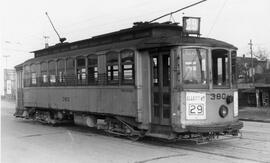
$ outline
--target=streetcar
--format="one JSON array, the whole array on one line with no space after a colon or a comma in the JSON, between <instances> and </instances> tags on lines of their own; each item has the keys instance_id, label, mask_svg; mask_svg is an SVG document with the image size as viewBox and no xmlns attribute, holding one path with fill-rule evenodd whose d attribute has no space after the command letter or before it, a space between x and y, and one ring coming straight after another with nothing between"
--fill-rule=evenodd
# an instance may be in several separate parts
<instances>
[{"instance_id":1,"label":"streetcar","mask_svg":"<svg viewBox=\"0 0 270 163\"><path fill-rule=\"evenodd\" d=\"M238 117L238 101L236 63L237 48L231 44L214 39L201 37L199 33L195 34L193 29L189 29L185 22L182 27L176 23L167 22L161 23L137 22L133 27L75 42L64 42L42 49L34 51L34 57L15 67L17 76L17 96L15 116L39 121L50 124L73 123L103 130L109 133L136 139L148 136L173 140L178 139L191 139L208 140L220 135L228 135L237 136L243 124Z\"/></svg>"}]
</instances>

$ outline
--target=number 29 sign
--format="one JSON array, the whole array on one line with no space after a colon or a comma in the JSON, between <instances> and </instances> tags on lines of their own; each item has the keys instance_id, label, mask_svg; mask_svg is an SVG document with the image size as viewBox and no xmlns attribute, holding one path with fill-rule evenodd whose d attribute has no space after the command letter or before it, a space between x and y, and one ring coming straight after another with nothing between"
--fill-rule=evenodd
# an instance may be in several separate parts
<instances>
[{"instance_id":1,"label":"number 29 sign","mask_svg":"<svg viewBox=\"0 0 270 163\"><path fill-rule=\"evenodd\" d=\"M186 92L186 119L194 119L194 120L198 119L198 120L202 119L206 119L206 93L188 92Z\"/></svg>"}]
</instances>

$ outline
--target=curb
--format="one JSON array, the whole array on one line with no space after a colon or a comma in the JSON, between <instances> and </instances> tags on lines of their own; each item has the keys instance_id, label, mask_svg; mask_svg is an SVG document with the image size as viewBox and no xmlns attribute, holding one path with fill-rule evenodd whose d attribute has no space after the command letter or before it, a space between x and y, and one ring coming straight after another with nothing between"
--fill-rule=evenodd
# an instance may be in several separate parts
<instances>
[{"instance_id":1,"label":"curb","mask_svg":"<svg viewBox=\"0 0 270 163\"><path fill-rule=\"evenodd\" d=\"M239 120L244 121L257 122L270 123L270 120L261 120L255 119L243 118L239 118Z\"/></svg>"}]
</instances>

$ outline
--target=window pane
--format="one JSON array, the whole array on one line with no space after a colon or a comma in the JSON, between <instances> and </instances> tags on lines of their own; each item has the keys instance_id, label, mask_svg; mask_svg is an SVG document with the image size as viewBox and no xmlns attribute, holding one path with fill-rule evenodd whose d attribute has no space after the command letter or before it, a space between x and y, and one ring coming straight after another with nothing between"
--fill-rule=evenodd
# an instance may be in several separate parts
<instances>
[{"instance_id":1,"label":"window pane","mask_svg":"<svg viewBox=\"0 0 270 163\"><path fill-rule=\"evenodd\" d=\"M64 82L64 78L65 66L65 60L61 60L63 59L57 61L57 76L58 74L57 79L59 83L63 83Z\"/></svg>"},{"instance_id":2,"label":"window pane","mask_svg":"<svg viewBox=\"0 0 270 163\"><path fill-rule=\"evenodd\" d=\"M77 67L84 67L85 65L85 59L84 58L80 58L78 59L77 60Z\"/></svg>"},{"instance_id":3,"label":"window pane","mask_svg":"<svg viewBox=\"0 0 270 163\"><path fill-rule=\"evenodd\" d=\"M118 64L118 53L111 52L113 53L108 53L106 56L107 64Z\"/></svg>"},{"instance_id":4,"label":"window pane","mask_svg":"<svg viewBox=\"0 0 270 163\"><path fill-rule=\"evenodd\" d=\"M53 61L49 62L48 68L49 70L50 75L51 74L55 74L56 72L55 73L56 67L55 63L56 62Z\"/></svg>"},{"instance_id":5,"label":"window pane","mask_svg":"<svg viewBox=\"0 0 270 163\"><path fill-rule=\"evenodd\" d=\"M155 58L154 56L152 60L153 64L152 62L153 66L153 84L156 86L160 85L159 84L159 68L158 63L159 65L159 60L157 56L155 56Z\"/></svg>"},{"instance_id":6,"label":"window pane","mask_svg":"<svg viewBox=\"0 0 270 163\"><path fill-rule=\"evenodd\" d=\"M55 83L56 82L56 78L55 75L50 75L50 83Z\"/></svg>"},{"instance_id":7,"label":"window pane","mask_svg":"<svg viewBox=\"0 0 270 163\"><path fill-rule=\"evenodd\" d=\"M47 71L47 63L43 62L41 65L41 71Z\"/></svg>"},{"instance_id":8,"label":"window pane","mask_svg":"<svg viewBox=\"0 0 270 163\"><path fill-rule=\"evenodd\" d=\"M47 76L48 75L44 74L42 76L43 79L43 83L47 83L48 81Z\"/></svg>"},{"instance_id":9,"label":"window pane","mask_svg":"<svg viewBox=\"0 0 270 163\"><path fill-rule=\"evenodd\" d=\"M30 65L29 67L28 65L24 67L24 86L26 86L26 87L30 86Z\"/></svg>"},{"instance_id":10,"label":"window pane","mask_svg":"<svg viewBox=\"0 0 270 163\"><path fill-rule=\"evenodd\" d=\"M64 60L58 60L57 64L57 68L59 71L62 70L60 71L64 70L65 66L65 64Z\"/></svg>"},{"instance_id":11,"label":"window pane","mask_svg":"<svg viewBox=\"0 0 270 163\"><path fill-rule=\"evenodd\" d=\"M169 86L170 84L170 76L171 78L170 73L170 55L164 55L162 56L163 60L163 86Z\"/></svg>"},{"instance_id":12,"label":"window pane","mask_svg":"<svg viewBox=\"0 0 270 163\"><path fill-rule=\"evenodd\" d=\"M131 50L126 50L122 52L121 53L121 62L122 64L129 63L133 63L134 61L134 52Z\"/></svg>"},{"instance_id":13,"label":"window pane","mask_svg":"<svg viewBox=\"0 0 270 163\"><path fill-rule=\"evenodd\" d=\"M126 69L132 69L133 67L133 65L123 65L123 68Z\"/></svg>"},{"instance_id":14,"label":"window pane","mask_svg":"<svg viewBox=\"0 0 270 163\"><path fill-rule=\"evenodd\" d=\"M67 80L67 82L71 84L74 83L75 79L76 79L75 72L75 62L74 60L70 58L70 59L67 60L66 70L66 74L65 77Z\"/></svg>"},{"instance_id":15,"label":"window pane","mask_svg":"<svg viewBox=\"0 0 270 163\"><path fill-rule=\"evenodd\" d=\"M96 55L92 55L88 57L88 66L97 66L98 62L97 60L97 56Z\"/></svg>"},{"instance_id":16,"label":"window pane","mask_svg":"<svg viewBox=\"0 0 270 163\"><path fill-rule=\"evenodd\" d=\"M206 53L207 53L205 49L184 49L183 52L183 82L186 84L203 84L203 85L207 84L207 73L206 68L207 70L206 63Z\"/></svg>"},{"instance_id":17,"label":"window pane","mask_svg":"<svg viewBox=\"0 0 270 163\"><path fill-rule=\"evenodd\" d=\"M133 78L133 74L132 76L133 73L132 72L134 71L130 70L124 70L123 75L124 73L124 80L132 80Z\"/></svg>"},{"instance_id":18,"label":"window pane","mask_svg":"<svg viewBox=\"0 0 270 163\"><path fill-rule=\"evenodd\" d=\"M37 84L36 79L36 73L32 73L31 78L32 78L31 83L31 84L36 85Z\"/></svg>"},{"instance_id":19,"label":"window pane","mask_svg":"<svg viewBox=\"0 0 270 163\"><path fill-rule=\"evenodd\" d=\"M72 59L68 59L67 62L67 69L71 69L75 67L74 60Z\"/></svg>"}]
</instances>

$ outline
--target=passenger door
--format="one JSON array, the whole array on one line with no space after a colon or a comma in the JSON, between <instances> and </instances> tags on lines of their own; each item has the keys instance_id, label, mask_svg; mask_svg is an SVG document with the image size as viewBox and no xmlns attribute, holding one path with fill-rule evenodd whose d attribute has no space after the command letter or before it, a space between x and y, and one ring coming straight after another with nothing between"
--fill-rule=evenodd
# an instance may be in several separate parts
<instances>
[{"instance_id":1,"label":"passenger door","mask_svg":"<svg viewBox=\"0 0 270 163\"><path fill-rule=\"evenodd\" d=\"M166 51L152 53L150 57L151 65L151 83L152 87L151 92L152 97L151 104L151 108L152 122L153 124L168 125L170 124L171 114L171 75L171 71L170 64L171 66L170 55L170 51L168 50Z\"/></svg>"}]
</instances>

